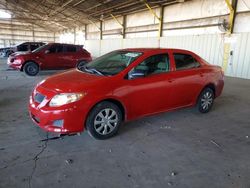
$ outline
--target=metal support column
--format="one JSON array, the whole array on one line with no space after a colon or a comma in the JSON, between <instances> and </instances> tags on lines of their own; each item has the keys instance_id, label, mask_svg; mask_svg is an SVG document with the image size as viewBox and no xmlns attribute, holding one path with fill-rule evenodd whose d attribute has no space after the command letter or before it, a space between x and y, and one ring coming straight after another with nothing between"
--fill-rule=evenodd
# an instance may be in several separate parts
<instances>
[{"instance_id":1,"label":"metal support column","mask_svg":"<svg viewBox=\"0 0 250 188\"><path fill-rule=\"evenodd\" d=\"M85 24L85 42L88 38L87 37L87 24Z\"/></svg>"},{"instance_id":2,"label":"metal support column","mask_svg":"<svg viewBox=\"0 0 250 188\"><path fill-rule=\"evenodd\" d=\"M236 13L237 6L238 0L232 0L232 5L230 1L231 0L225 0L226 3L230 12L229 19L229 29L228 34L232 34L234 29L234 25Z\"/></svg>"},{"instance_id":3,"label":"metal support column","mask_svg":"<svg viewBox=\"0 0 250 188\"><path fill-rule=\"evenodd\" d=\"M122 30L123 28L122 33L123 39L127 38L126 37L126 29L127 25L126 27L127 23L126 25L127 21L127 17L125 14L123 17L123 26Z\"/></svg>"},{"instance_id":4,"label":"metal support column","mask_svg":"<svg viewBox=\"0 0 250 188\"><path fill-rule=\"evenodd\" d=\"M154 17L158 19L159 23L158 35L159 39L162 35L163 20L163 15L164 7L161 7L160 15L161 13L160 18L156 13L150 6L146 1L143 1L146 6Z\"/></svg>"},{"instance_id":5,"label":"metal support column","mask_svg":"<svg viewBox=\"0 0 250 188\"><path fill-rule=\"evenodd\" d=\"M117 25L120 25L122 29L122 34L124 40L125 37L125 30L126 20L126 16L123 16L123 23L122 23L112 14L109 15L119 24Z\"/></svg>"},{"instance_id":6,"label":"metal support column","mask_svg":"<svg viewBox=\"0 0 250 188\"><path fill-rule=\"evenodd\" d=\"M76 28L74 28L74 44L76 44Z\"/></svg>"},{"instance_id":7,"label":"metal support column","mask_svg":"<svg viewBox=\"0 0 250 188\"><path fill-rule=\"evenodd\" d=\"M103 38L103 21L100 21L100 40L104 39Z\"/></svg>"}]
</instances>

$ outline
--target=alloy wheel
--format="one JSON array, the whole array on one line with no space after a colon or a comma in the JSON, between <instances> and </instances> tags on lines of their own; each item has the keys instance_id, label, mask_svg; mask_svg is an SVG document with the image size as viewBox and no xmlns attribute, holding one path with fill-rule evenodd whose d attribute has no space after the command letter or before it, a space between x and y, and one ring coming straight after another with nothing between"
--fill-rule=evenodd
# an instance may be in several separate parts
<instances>
[{"instance_id":1,"label":"alloy wheel","mask_svg":"<svg viewBox=\"0 0 250 188\"><path fill-rule=\"evenodd\" d=\"M106 135L112 132L116 127L118 123L119 119L118 120L118 115L115 110L114 110L110 108L108 108L101 110L96 116L94 122L94 127L97 133L101 134L102 135Z\"/></svg>"},{"instance_id":2,"label":"alloy wheel","mask_svg":"<svg viewBox=\"0 0 250 188\"><path fill-rule=\"evenodd\" d=\"M207 91L208 92L205 92L201 99L201 105L203 110L205 110L209 109L213 102L213 94L211 92Z\"/></svg>"}]
</instances>

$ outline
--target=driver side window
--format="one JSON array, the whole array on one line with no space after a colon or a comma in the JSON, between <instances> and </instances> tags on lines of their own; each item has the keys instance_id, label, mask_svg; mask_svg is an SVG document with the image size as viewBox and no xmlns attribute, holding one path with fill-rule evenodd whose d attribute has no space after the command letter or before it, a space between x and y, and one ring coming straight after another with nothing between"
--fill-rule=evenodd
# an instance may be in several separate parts
<instances>
[{"instance_id":1,"label":"driver side window","mask_svg":"<svg viewBox=\"0 0 250 188\"><path fill-rule=\"evenodd\" d=\"M61 45L54 45L49 48L49 53L58 53L63 52L63 46Z\"/></svg>"},{"instance_id":2,"label":"driver side window","mask_svg":"<svg viewBox=\"0 0 250 188\"><path fill-rule=\"evenodd\" d=\"M146 76L154 74L158 74L166 72L170 71L169 70L169 59L168 54L157 54L159 55L154 55L146 59L141 63L135 67L132 71L132 72L137 73L143 73L145 77Z\"/></svg>"}]
</instances>

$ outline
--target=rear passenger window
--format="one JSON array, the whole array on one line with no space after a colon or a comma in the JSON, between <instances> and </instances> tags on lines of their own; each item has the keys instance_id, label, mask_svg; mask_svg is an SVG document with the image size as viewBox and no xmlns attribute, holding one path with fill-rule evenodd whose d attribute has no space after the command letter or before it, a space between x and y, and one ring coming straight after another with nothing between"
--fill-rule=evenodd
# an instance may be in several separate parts
<instances>
[{"instance_id":1,"label":"rear passenger window","mask_svg":"<svg viewBox=\"0 0 250 188\"><path fill-rule=\"evenodd\" d=\"M76 46L66 46L66 52L76 52L77 50Z\"/></svg>"},{"instance_id":2,"label":"rear passenger window","mask_svg":"<svg viewBox=\"0 0 250 188\"><path fill-rule=\"evenodd\" d=\"M183 70L195 68L200 67L200 63L192 56L187 54L174 53L175 64L176 66L176 70Z\"/></svg>"}]
</instances>

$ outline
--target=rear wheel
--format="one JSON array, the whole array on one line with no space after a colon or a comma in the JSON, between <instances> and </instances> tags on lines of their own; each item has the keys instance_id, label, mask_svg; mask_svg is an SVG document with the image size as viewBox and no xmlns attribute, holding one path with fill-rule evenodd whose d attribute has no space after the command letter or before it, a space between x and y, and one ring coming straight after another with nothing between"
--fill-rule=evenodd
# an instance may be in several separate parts
<instances>
[{"instance_id":1,"label":"rear wheel","mask_svg":"<svg viewBox=\"0 0 250 188\"><path fill-rule=\"evenodd\" d=\"M81 61L77 64L77 68L80 69L85 66L87 62L85 61Z\"/></svg>"},{"instance_id":2,"label":"rear wheel","mask_svg":"<svg viewBox=\"0 0 250 188\"><path fill-rule=\"evenodd\" d=\"M199 97L197 105L198 109L201 113L206 113L210 111L213 105L214 99L214 91L210 88L205 88L201 93Z\"/></svg>"},{"instance_id":3,"label":"rear wheel","mask_svg":"<svg viewBox=\"0 0 250 188\"><path fill-rule=\"evenodd\" d=\"M122 115L121 111L118 106L110 102L102 102L97 105L92 110L87 118L86 125L88 132L91 136L97 139L106 139L111 137L117 133L120 125L122 121Z\"/></svg>"},{"instance_id":4,"label":"rear wheel","mask_svg":"<svg viewBox=\"0 0 250 188\"><path fill-rule=\"evenodd\" d=\"M39 67L36 63L32 62L28 62L24 65L23 69L26 74L30 76L34 76L38 74L39 70Z\"/></svg>"}]
</instances>

